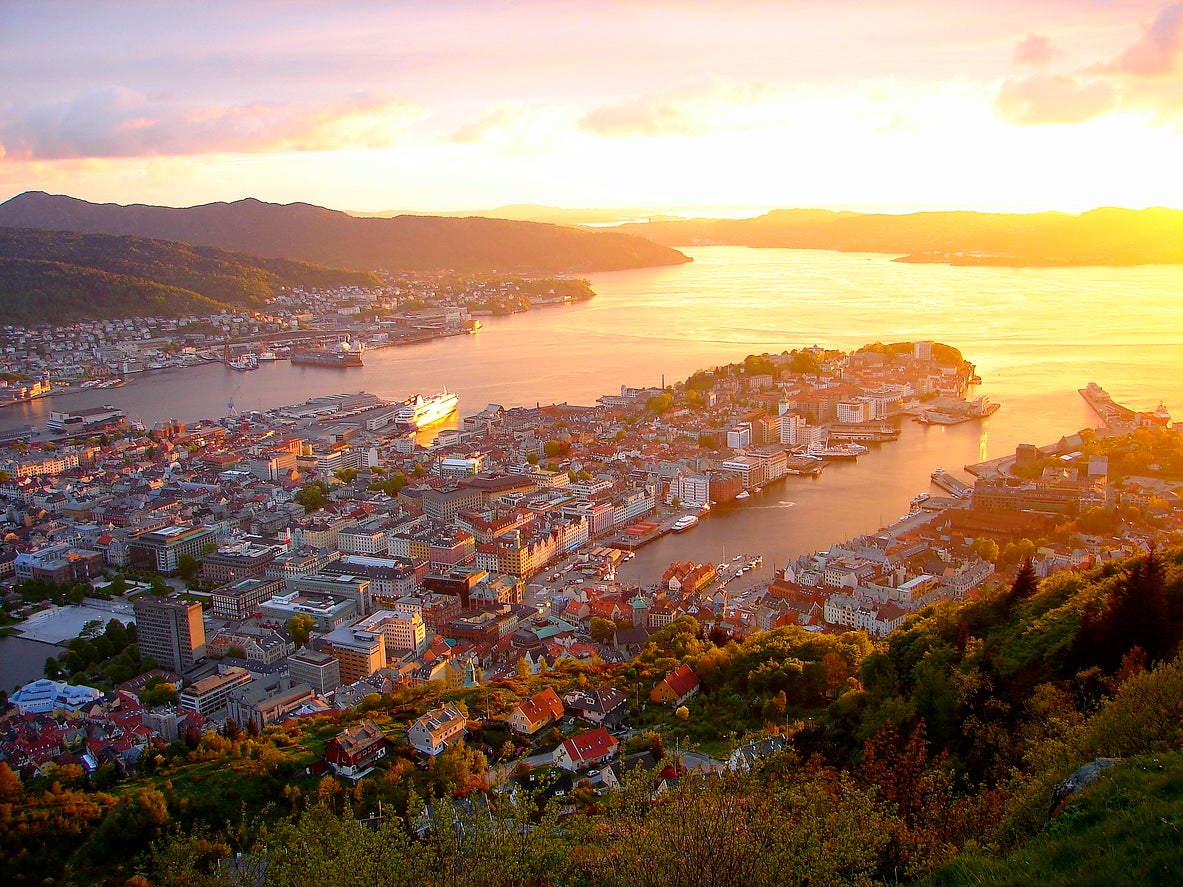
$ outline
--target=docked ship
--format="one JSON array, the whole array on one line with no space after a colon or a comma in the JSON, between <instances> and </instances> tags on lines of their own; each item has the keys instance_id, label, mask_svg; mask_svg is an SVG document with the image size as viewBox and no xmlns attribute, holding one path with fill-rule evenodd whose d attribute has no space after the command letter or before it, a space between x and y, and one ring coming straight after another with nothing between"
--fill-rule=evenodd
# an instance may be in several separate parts
<instances>
[{"instance_id":1,"label":"docked ship","mask_svg":"<svg viewBox=\"0 0 1183 887\"><path fill-rule=\"evenodd\" d=\"M673 532L680 533L690 529L699 523L699 517L691 514L680 517L674 522L671 528Z\"/></svg>"},{"instance_id":2,"label":"docked ship","mask_svg":"<svg viewBox=\"0 0 1183 887\"><path fill-rule=\"evenodd\" d=\"M346 340L336 348L319 348L306 350L292 351L290 356L291 364L296 365L317 366L338 368L357 367L363 366L363 348L360 343L354 344Z\"/></svg>"},{"instance_id":3,"label":"docked ship","mask_svg":"<svg viewBox=\"0 0 1183 887\"><path fill-rule=\"evenodd\" d=\"M440 393L427 397L417 394L407 400L396 416L396 421L403 425L418 429L443 419L455 412L458 404L458 396L444 388Z\"/></svg>"}]
</instances>

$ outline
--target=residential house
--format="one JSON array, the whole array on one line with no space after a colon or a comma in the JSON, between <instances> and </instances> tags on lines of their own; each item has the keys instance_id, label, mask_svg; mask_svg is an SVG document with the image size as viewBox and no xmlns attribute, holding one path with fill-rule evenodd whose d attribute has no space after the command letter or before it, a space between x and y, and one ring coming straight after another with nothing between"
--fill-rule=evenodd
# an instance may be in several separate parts
<instances>
[{"instance_id":1,"label":"residential house","mask_svg":"<svg viewBox=\"0 0 1183 887\"><path fill-rule=\"evenodd\" d=\"M571 771L606 763L614 758L618 748L618 742L603 726L568 739L559 746L555 753L554 764L559 768Z\"/></svg>"},{"instance_id":2,"label":"residential house","mask_svg":"<svg viewBox=\"0 0 1183 887\"><path fill-rule=\"evenodd\" d=\"M508 721L510 729L523 736L533 735L560 719L564 713L564 705L553 689L548 688L522 701L511 711Z\"/></svg>"},{"instance_id":3,"label":"residential house","mask_svg":"<svg viewBox=\"0 0 1183 887\"><path fill-rule=\"evenodd\" d=\"M447 747L465 736L467 731L467 716L453 704L449 703L439 708L429 711L415 721L408 730L408 742L417 750L424 754L434 756L439 754Z\"/></svg>"},{"instance_id":4,"label":"residential house","mask_svg":"<svg viewBox=\"0 0 1183 887\"><path fill-rule=\"evenodd\" d=\"M678 706L697 693L700 686L700 681L688 664L682 664L663 678L652 690L649 698L656 703Z\"/></svg>"},{"instance_id":5,"label":"residential house","mask_svg":"<svg viewBox=\"0 0 1183 887\"><path fill-rule=\"evenodd\" d=\"M325 760L340 775L353 779L360 778L379 759L385 756L385 737L377 724L372 719L365 719L345 730L326 744L325 753Z\"/></svg>"}]
</instances>

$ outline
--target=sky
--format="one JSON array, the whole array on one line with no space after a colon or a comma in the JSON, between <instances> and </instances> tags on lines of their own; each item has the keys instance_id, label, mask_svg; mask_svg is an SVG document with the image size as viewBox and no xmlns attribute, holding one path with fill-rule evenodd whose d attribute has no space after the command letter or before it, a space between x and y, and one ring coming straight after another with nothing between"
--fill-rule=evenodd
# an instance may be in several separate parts
<instances>
[{"instance_id":1,"label":"sky","mask_svg":"<svg viewBox=\"0 0 1183 887\"><path fill-rule=\"evenodd\" d=\"M0 5L0 200L33 189L96 201L184 206L249 197L280 203L302 201L349 211L455 211L517 204L750 214L747 210L802 207L898 212L929 209L1078 212L1097 206L1183 206L1183 2L1127 0L728 0L623 0L385 0L202 0L1 0Z\"/></svg>"}]
</instances>

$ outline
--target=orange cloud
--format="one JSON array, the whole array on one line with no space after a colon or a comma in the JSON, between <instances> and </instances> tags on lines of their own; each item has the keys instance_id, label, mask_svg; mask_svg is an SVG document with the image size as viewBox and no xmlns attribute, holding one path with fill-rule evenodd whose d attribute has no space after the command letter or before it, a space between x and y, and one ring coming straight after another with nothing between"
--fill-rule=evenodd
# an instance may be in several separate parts
<instances>
[{"instance_id":1,"label":"orange cloud","mask_svg":"<svg viewBox=\"0 0 1183 887\"><path fill-rule=\"evenodd\" d=\"M1117 96L1113 86L1104 80L1081 81L1074 77L1041 73L1023 78L1008 78L1002 85L995 102L995 108L1000 117L1008 123L1024 125L1079 123L1110 111L1116 106Z\"/></svg>"},{"instance_id":2,"label":"orange cloud","mask_svg":"<svg viewBox=\"0 0 1183 887\"><path fill-rule=\"evenodd\" d=\"M586 131L609 138L624 138L636 136L687 136L700 135L725 127L745 125L751 109L765 97L768 91L765 86L712 76L693 81L671 90L595 108L583 117L579 125Z\"/></svg>"},{"instance_id":3,"label":"orange cloud","mask_svg":"<svg viewBox=\"0 0 1183 887\"><path fill-rule=\"evenodd\" d=\"M1058 52L1052 45L1050 39L1044 36L1031 34L1017 44L1011 60L1016 64L1027 65L1043 65L1049 63Z\"/></svg>"},{"instance_id":4,"label":"orange cloud","mask_svg":"<svg viewBox=\"0 0 1183 887\"><path fill-rule=\"evenodd\" d=\"M376 147L391 144L408 122L423 113L415 106L368 96L355 96L314 106L256 103L240 106L197 106L165 96L153 97L119 87L107 87L84 94L71 101L36 105L18 103L7 108L0 122L0 151L6 160L51 160L94 157L99 158L191 155L209 153L250 153L277 150L313 151L344 147Z\"/></svg>"},{"instance_id":5,"label":"orange cloud","mask_svg":"<svg viewBox=\"0 0 1183 887\"><path fill-rule=\"evenodd\" d=\"M1183 3L1175 3L1163 8L1152 21L1144 25L1140 39L1125 50L1118 59L1109 66L1109 70L1139 77L1151 77L1174 72L1183 44Z\"/></svg>"}]
</instances>

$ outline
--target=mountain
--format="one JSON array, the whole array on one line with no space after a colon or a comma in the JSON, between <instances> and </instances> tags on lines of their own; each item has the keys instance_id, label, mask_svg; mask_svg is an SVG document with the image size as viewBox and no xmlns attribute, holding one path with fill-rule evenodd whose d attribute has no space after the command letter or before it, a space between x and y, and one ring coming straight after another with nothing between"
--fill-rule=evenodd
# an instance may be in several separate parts
<instances>
[{"instance_id":1,"label":"mountain","mask_svg":"<svg viewBox=\"0 0 1183 887\"><path fill-rule=\"evenodd\" d=\"M1003 214L968 212L928 212L898 215L796 209L775 211L750 219L702 219L624 224L611 229L636 234L667 245L717 244L899 254L908 262L937 262L964 265L1052 266L1095 265L1183 264L1183 211L1161 208L1138 210L1099 208L1077 215L1059 213Z\"/></svg>"},{"instance_id":2,"label":"mountain","mask_svg":"<svg viewBox=\"0 0 1183 887\"><path fill-rule=\"evenodd\" d=\"M118 236L0 227L0 322L33 323L49 319L65 321L134 315L174 316L212 313L234 306L258 307L282 287L299 285L323 287L377 283L369 273L327 268L284 259L265 259L215 248L130 236Z\"/></svg>"},{"instance_id":3,"label":"mountain","mask_svg":"<svg viewBox=\"0 0 1183 887\"><path fill-rule=\"evenodd\" d=\"M682 253L643 238L619 232L593 232L547 224L483 218L446 218L427 216L402 216L395 218L357 218L341 212L303 203L279 205L252 199L183 208L141 205L96 204L65 196L29 191L0 204L0 225L114 235L135 235L231 249L266 257L283 258L354 269L492 271L528 273L562 273L604 271L690 262Z\"/></svg>"},{"instance_id":4,"label":"mountain","mask_svg":"<svg viewBox=\"0 0 1183 887\"><path fill-rule=\"evenodd\" d=\"M511 220L540 222L574 227L588 225L615 225L627 220L653 217L659 215L659 211L650 209L576 208L567 208L533 204L510 204L492 209L433 212L433 216L450 217L478 217ZM418 213L398 210L371 212L350 212L351 216L362 217L391 218L404 215L418 215Z\"/></svg>"}]
</instances>

